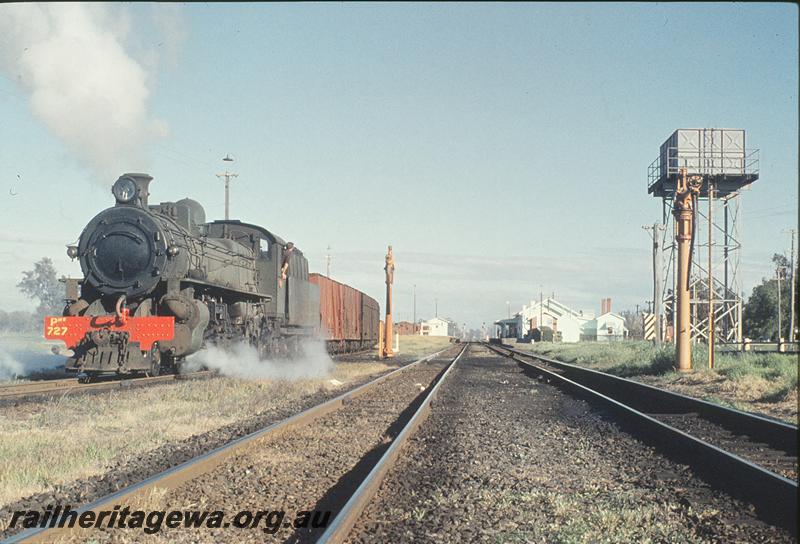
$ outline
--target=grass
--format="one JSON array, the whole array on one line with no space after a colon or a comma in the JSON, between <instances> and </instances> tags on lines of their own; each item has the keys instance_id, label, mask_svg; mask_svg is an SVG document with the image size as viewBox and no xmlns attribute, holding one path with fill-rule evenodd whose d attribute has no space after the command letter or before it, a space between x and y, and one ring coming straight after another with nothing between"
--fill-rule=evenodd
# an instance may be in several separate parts
<instances>
[{"instance_id":1,"label":"grass","mask_svg":"<svg viewBox=\"0 0 800 544\"><path fill-rule=\"evenodd\" d=\"M796 355L760 352L736 353L715 353L715 369L707 369L708 351L706 345L694 345L692 357L695 370L689 377L675 372L675 353L672 345L657 349L648 342L620 342L607 344L586 342L573 344L545 343L519 346L556 359L628 378L660 377L666 382L685 383L693 381L698 384L716 383L719 390L732 393L728 399L722 399L706 394L696 395L712 401L744 409L748 402L767 404L784 403L796 398L798 386L798 360Z\"/></svg>"},{"instance_id":2,"label":"grass","mask_svg":"<svg viewBox=\"0 0 800 544\"><path fill-rule=\"evenodd\" d=\"M588 482L569 493L551 490L544 487L520 493L512 489L479 491L477 499L487 510L514 511L519 513L517 527L504 529L498 536L498 542L509 543L537 542L580 543L674 542L679 543L703 541L687 525L681 514L681 506L675 503L653 504L644 499L640 491L633 489L610 492L599 488ZM528 519L527 512L540 513L535 519ZM702 512L701 516L713 515L715 512Z\"/></svg>"},{"instance_id":3,"label":"grass","mask_svg":"<svg viewBox=\"0 0 800 544\"><path fill-rule=\"evenodd\" d=\"M64 396L4 409L0 414L0 506L22 497L49 489L58 484L102 474L114 465L170 442L180 441L278 407L321 390L338 389L361 377L388 370L390 366L374 362L347 363L340 361L328 377L292 381L278 380L220 378L211 380L191 381L126 391L117 391L90 396Z\"/></svg>"},{"instance_id":4,"label":"grass","mask_svg":"<svg viewBox=\"0 0 800 544\"><path fill-rule=\"evenodd\" d=\"M402 335L399 337L400 345L400 350L398 355L405 355L419 357L441 350L451 345L449 337L409 335Z\"/></svg>"},{"instance_id":5,"label":"grass","mask_svg":"<svg viewBox=\"0 0 800 544\"><path fill-rule=\"evenodd\" d=\"M633 377L643 375L665 375L675 371L675 350L670 346L657 349L647 342L620 342L609 344L586 343L566 344L543 343L530 346L533 351L570 363L589 367L623 377ZM773 387L768 396L777 400L781 400L798 386L798 366L796 356L776 353L715 353L715 368L711 370L705 367L708 357L708 351L706 345L694 345L692 357L696 371L707 372L733 380L762 379L772 383Z\"/></svg>"}]
</instances>

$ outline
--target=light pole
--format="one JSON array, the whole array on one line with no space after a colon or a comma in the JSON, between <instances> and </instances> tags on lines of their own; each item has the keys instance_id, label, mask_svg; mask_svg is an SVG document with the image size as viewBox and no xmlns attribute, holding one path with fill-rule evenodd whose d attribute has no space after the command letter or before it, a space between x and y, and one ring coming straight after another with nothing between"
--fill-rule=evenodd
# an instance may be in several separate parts
<instances>
[{"instance_id":1,"label":"light pole","mask_svg":"<svg viewBox=\"0 0 800 544\"><path fill-rule=\"evenodd\" d=\"M506 301L507 307L507 316L510 320L510 301Z\"/></svg>"},{"instance_id":2,"label":"light pole","mask_svg":"<svg viewBox=\"0 0 800 544\"><path fill-rule=\"evenodd\" d=\"M238 177L238 174L232 173L227 171L227 168L224 173L216 174L219 179L225 178L225 209L224 216L225 220L229 220L229 190L231 177L232 178ZM233 162L234 160L228 153L222 160L226 162Z\"/></svg>"}]
</instances>

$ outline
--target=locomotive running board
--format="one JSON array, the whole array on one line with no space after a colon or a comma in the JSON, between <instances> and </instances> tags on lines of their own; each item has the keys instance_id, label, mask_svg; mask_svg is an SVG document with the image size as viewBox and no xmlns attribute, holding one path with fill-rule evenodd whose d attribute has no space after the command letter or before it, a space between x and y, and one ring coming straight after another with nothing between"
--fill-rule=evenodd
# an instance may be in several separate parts
<instances>
[{"instance_id":1,"label":"locomotive running board","mask_svg":"<svg viewBox=\"0 0 800 544\"><path fill-rule=\"evenodd\" d=\"M200 285L240 295L248 295L246 296L262 299L263 302L268 302L272 301L272 296L266 294L241 290L225 286L215 284L198 279L189 277L180 279L181 284L193 284Z\"/></svg>"}]
</instances>

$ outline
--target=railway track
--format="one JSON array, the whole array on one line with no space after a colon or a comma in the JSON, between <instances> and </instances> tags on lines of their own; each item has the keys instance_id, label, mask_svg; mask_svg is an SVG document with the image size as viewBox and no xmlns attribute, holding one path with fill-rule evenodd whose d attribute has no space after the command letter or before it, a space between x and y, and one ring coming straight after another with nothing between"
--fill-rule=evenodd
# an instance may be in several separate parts
<instances>
[{"instance_id":1,"label":"railway track","mask_svg":"<svg viewBox=\"0 0 800 544\"><path fill-rule=\"evenodd\" d=\"M179 380L207 378L215 375L216 371L207 370L183 374L174 374L159 376L137 378L115 379L91 383L79 383L76 378L67 379L45 380L21 384L0 386L0 401L15 400L36 396L91 391L100 391L147 386L162 383L169 383Z\"/></svg>"},{"instance_id":2,"label":"railway track","mask_svg":"<svg viewBox=\"0 0 800 544\"><path fill-rule=\"evenodd\" d=\"M512 358L527 371L587 399L603 404L627 430L657 447L673 458L692 467L698 475L712 485L753 504L762 518L771 523L782 526L796 533L798 520L797 513L798 476L797 461L798 430L796 426L750 413L724 407L633 381L503 346L486 344L492 351Z\"/></svg>"},{"instance_id":3,"label":"railway track","mask_svg":"<svg viewBox=\"0 0 800 544\"><path fill-rule=\"evenodd\" d=\"M408 364L352 390L277 423L272 424L206 453L74 510L79 514L113 509L115 505L135 504L158 490L167 490L162 501L180 508L188 503L214 504L214 509L240 509L249 499L280 505L282 499L300 510L329 511L332 516L327 532L293 529L287 540L299 542L342 540L396 458L403 443L422 422L440 385L466 350L465 346L451 347ZM78 535L79 529L28 529L10 537L3 542L48 542L73 536L86 537L86 530ZM117 530L112 531L94 530L92 538L101 541L147 537ZM263 541L265 535L260 531L237 531L235 540ZM281 455L293 458L290 466L279 463ZM284 541L286 534L274 536Z\"/></svg>"}]
</instances>

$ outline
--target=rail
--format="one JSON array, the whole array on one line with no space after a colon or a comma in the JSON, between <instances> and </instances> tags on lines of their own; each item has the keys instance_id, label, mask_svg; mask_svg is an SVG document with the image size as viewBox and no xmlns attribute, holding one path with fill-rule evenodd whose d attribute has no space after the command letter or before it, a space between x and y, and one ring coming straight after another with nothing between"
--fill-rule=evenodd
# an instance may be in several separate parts
<instances>
[{"instance_id":1,"label":"rail","mask_svg":"<svg viewBox=\"0 0 800 544\"><path fill-rule=\"evenodd\" d=\"M657 407L659 413L671 410L698 410L700 414L728 427L733 421L744 426L738 432L770 440L772 444L780 444L797 457L797 427L775 420L723 407L621 378L506 347L487 344L488 348L499 354L509 356L524 368L548 379L562 387L601 404L615 414L626 430L658 448L676 460L690 465L697 475L713 486L720 488L754 505L760 517L771 523L784 527L796 535L798 519L797 506L798 483L665 423L631 406L633 398L636 404ZM526 359L539 360L561 372L554 371ZM601 384L605 384L605 391L600 393Z\"/></svg>"},{"instance_id":2,"label":"rail","mask_svg":"<svg viewBox=\"0 0 800 544\"><path fill-rule=\"evenodd\" d=\"M81 383L74 379L42 380L28 383L0 386L0 400L24 398L24 397L73 392L96 391L119 389L174 382L179 380L196 379L210 377L216 375L216 371L206 370L183 374L174 374L158 376L135 378L115 379L90 383Z\"/></svg>"},{"instance_id":3,"label":"rail","mask_svg":"<svg viewBox=\"0 0 800 544\"><path fill-rule=\"evenodd\" d=\"M466 350L469 345L465 345L440 377L434 386L430 389L423 402L395 439L392 444L382 456L318 540L323 543L339 543L344 541L366 507L377 492L384 478L399 456L400 451L407 440L426 419L431 410L431 405L440 387Z\"/></svg>"}]
</instances>

